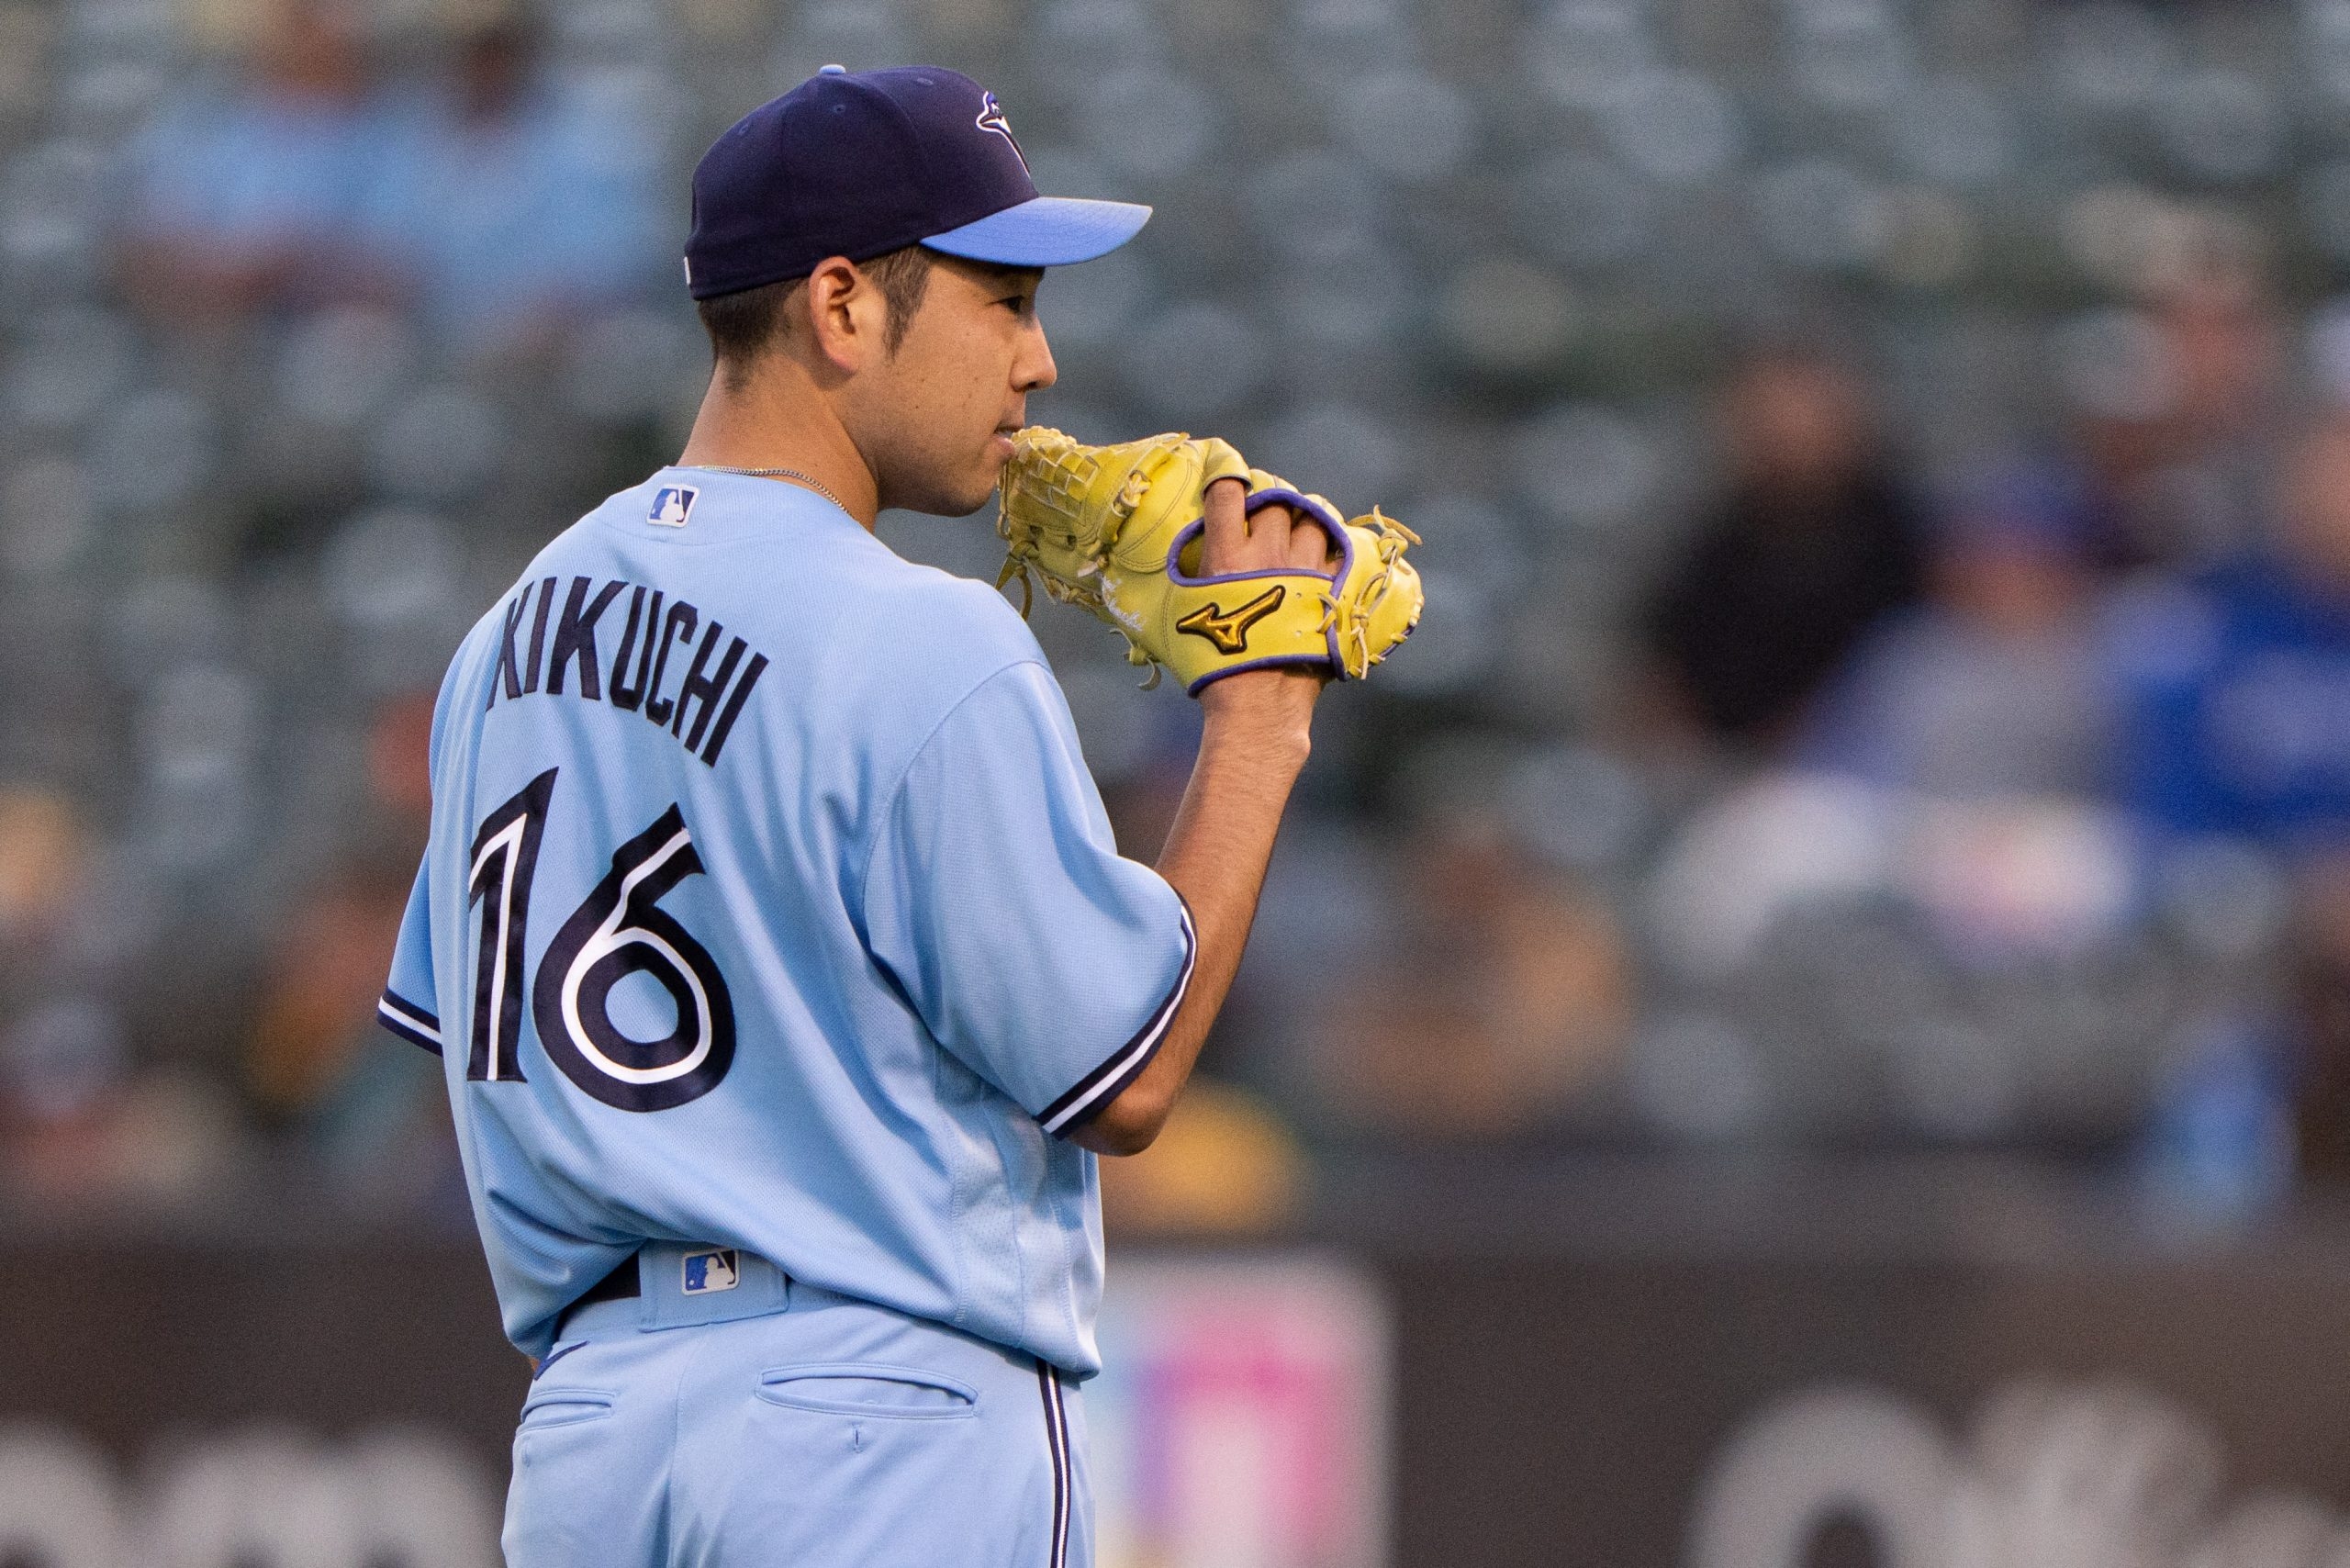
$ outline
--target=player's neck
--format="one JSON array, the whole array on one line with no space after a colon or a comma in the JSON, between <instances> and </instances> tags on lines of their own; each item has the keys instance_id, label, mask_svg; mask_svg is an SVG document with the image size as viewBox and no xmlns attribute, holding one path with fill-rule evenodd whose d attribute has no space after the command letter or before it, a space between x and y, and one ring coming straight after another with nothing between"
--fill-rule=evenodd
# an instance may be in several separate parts
<instances>
[{"instance_id":1,"label":"player's neck","mask_svg":"<svg viewBox=\"0 0 2350 1568\"><path fill-rule=\"evenodd\" d=\"M802 376L770 372L738 386L714 375L678 463L685 466L795 470L829 492L864 528L872 529L879 507L875 477L830 403Z\"/></svg>"}]
</instances>

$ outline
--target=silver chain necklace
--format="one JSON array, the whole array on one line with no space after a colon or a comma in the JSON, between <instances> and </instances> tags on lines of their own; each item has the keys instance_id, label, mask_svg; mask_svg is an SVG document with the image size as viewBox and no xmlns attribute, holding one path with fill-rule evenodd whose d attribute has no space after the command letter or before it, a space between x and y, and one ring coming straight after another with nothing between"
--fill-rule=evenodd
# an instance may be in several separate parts
<instances>
[{"instance_id":1,"label":"silver chain necklace","mask_svg":"<svg viewBox=\"0 0 2350 1568\"><path fill-rule=\"evenodd\" d=\"M685 465L699 470L765 478L788 478L807 486L823 496L845 512L849 510L837 496L820 481L809 475L789 467L741 467L713 465Z\"/></svg>"}]
</instances>

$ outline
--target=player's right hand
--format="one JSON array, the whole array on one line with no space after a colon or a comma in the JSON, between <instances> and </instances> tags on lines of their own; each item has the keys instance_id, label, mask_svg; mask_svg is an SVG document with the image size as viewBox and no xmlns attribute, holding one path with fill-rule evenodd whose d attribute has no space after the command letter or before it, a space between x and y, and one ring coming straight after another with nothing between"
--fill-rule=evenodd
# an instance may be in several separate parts
<instances>
[{"instance_id":1,"label":"player's right hand","mask_svg":"<svg viewBox=\"0 0 2350 1568\"><path fill-rule=\"evenodd\" d=\"M1201 571L1209 576L1262 570L1303 569L1328 574L1333 568L1333 548L1328 535L1319 524L1301 519L1291 507L1266 505L1251 516L1246 513L1247 487L1235 477L1210 484L1203 499L1204 524ZM1198 697L1209 721L1246 716L1286 728L1294 724L1301 742L1314 705L1330 675L1326 669L1279 667L1234 674L1203 688Z\"/></svg>"}]
</instances>

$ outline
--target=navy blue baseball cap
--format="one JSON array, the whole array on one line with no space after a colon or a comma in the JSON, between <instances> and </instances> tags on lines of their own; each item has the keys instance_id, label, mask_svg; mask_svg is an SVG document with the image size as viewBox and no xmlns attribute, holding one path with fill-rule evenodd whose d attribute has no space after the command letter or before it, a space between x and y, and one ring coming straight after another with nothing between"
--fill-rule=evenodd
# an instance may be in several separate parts
<instances>
[{"instance_id":1,"label":"navy blue baseball cap","mask_svg":"<svg viewBox=\"0 0 2350 1568\"><path fill-rule=\"evenodd\" d=\"M1151 214L1147 205L1040 196L995 95L961 73L932 66L854 73L831 64L800 86L751 112L722 136L702 158L693 180L694 223L685 257L691 297L700 300L805 275L828 256L860 262L916 243L947 254L1020 268L1069 264L1103 255L1131 239Z\"/></svg>"}]
</instances>

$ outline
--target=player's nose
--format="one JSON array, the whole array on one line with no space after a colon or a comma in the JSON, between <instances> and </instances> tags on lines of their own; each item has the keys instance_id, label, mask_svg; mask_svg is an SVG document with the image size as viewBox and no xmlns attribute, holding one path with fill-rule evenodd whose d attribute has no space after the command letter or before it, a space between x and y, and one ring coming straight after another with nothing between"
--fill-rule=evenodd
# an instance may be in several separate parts
<instances>
[{"instance_id":1,"label":"player's nose","mask_svg":"<svg viewBox=\"0 0 2350 1568\"><path fill-rule=\"evenodd\" d=\"M1041 321L1032 322L1029 331L1024 335L1021 353L1015 358L1013 372L1014 387L1023 395L1050 387L1058 379L1058 370Z\"/></svg>"}]
</instances>

